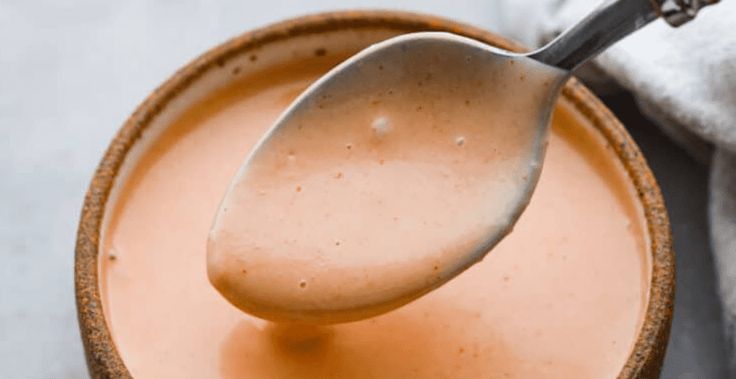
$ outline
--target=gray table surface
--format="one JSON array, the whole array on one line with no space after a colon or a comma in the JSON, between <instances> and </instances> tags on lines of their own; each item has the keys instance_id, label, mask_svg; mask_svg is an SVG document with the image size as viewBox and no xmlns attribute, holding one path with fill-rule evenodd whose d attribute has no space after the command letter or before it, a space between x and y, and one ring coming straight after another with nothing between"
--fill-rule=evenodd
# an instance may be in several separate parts
<instances>
[{"instance_id":1,"label":"gray table surface","mask_svg":"<svg viewBox=\"0 0 736 379\"><path fill-rule=\"evenodd\" d=\"M205 49L245 30L284 18L317 11L352 8L396 8L399 2L387 0L361 1L320 0L312 2L276 0L260 2L199 0L102 2L98 1L0 0L0 247L0 378L83 378L87 376L76 320L73 291L73 250L76 226L83 196L93 170L111 137L130 111L162 80ZM675 320L663 378L725 378L725 357L707 233L706 208L707 167L698 164L673 145L635 111L630 99L619 97L607 99L643 147L661 185L670 210L679 270ZM493 29L503 23L502 9L496 9L492 0L412 1L401 1L400 9L433 13Z\"/></svg>"}]
</instances>

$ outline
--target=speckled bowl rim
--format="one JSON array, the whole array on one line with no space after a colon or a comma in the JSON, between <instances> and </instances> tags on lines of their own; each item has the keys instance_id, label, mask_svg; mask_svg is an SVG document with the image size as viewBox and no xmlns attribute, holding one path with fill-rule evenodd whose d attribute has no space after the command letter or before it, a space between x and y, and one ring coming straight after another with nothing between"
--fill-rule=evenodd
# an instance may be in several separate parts
<instances>
[{"instance_id":1,"label":"speckled bowl rim","mask_svg":"<svg viewBox=\"0 0 736 379\"><path fill-rule=\"evenodd\" d=\"M240 35L208 51L178 71L151 94L126 121L109 146L96 171L86 194L77 235L75 262L75 290L79 324L90 375L96 378L130 378L131 376L116 349L105 320L98 282L98 258L100 238L106 204L116 176L127 154L156 116L178 95L215 65L224 66L225 62L246 51L277 41L304 35L333 31L381 27L403 32L429 30L446 31L462 35L510 50L522 51L522 47L485 30L433 16L393 11L343 11L304 16L275 24ZM658 185L642 154L624 127L615 117L592 93L576 80L572 78L565 87L562 93L606 138L625 167L643 206L651 243L652 265L649 301L641 329L633 350L618 378L655 378L659 375L669 335L673 310L675 269L668 216Z\"/></svg>"}]
</instances>

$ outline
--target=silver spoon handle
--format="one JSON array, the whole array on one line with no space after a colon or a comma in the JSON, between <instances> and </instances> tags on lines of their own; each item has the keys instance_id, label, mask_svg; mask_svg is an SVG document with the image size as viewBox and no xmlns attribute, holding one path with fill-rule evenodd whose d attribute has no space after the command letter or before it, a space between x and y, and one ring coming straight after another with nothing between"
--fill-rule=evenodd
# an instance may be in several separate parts
<instances>
[{"instance_id":1,"label":"silver spoon handle","mask_svg":"<svg viewBox=\"0 0 736 379\"><path fill-rule=\"evenodd\" d=\"M719 0L607 0L588 16L564 32L544 47L529 54L529 57L546 64L571 71L619 40L661 16L672 26L678 26L693 19L702 7L719 2Z\"/></svg>"}]
</instances>

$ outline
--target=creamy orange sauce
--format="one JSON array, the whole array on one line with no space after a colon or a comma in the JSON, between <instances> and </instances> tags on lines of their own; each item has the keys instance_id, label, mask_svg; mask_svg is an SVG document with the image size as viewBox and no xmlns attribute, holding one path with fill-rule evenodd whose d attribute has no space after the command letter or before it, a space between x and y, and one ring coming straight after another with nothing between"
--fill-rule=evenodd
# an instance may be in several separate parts
<instances>
[{"instance_id":1,"label":"creamy orange sauce","mask_svg":"<svg viewBox=\"0 0 736 379\"><path fill-rule=\"evenodd\" d=\"M537 178L551 98L562 71L529 59L497 57L482 49L484 55L468 55L464 43L452 42L457 53L441 50L447 36L416 40L421 46L402 45L401 36L397 42L367 50L358 63L342 65L312 91L311 98L299 101L266 137L236 175L224 199L210 233L207 264L210 281L232 304L256 316L278 322L329 323L359 320L394 309L443 284L483 257L510 229ZM379 57L370 53L376 50L384 51Z\"/></svg>"},{"instance_id":2,"label":"creamy orange sauce","mask_svg":"<svg viewBox=\"0 0 736 379\"><path fill-rule=\"evenodd\" d=\"M312 330L280 326L248 316L227 302L208 282L205 260L208 232L224 192L249 150L296 95L328 69L329 65L294 65L234 84L194 106L169 127L135 163L108 213L101 260L101 291L113 339L128 369L135 378L325 378L533 377L564 378L616 377L634 344L647 298L649 272L643 219L624 172L600 137L567 106L560 106L555 114L544 169L533 199L512 232L486 258L440 288L403 307L372 319Z\"/></svg>"}]
</instances>

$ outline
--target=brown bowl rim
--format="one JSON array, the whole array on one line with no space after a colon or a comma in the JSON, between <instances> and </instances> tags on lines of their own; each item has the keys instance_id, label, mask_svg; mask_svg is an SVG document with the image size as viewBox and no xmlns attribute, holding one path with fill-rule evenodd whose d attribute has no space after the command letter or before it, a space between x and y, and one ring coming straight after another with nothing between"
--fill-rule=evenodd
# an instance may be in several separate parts
<instances>
[{"instance_id":1,"label":"brown bowl rim","mask_svg":"<svg viewBox=\"0 0 736 379\"><path fill-rule=\"evenodd\" d=\"M116 176L128 152L151 122L173 99L214 65L222 66L230 59L241 53L269 43L297 36L340 30L382 27L408 32L427 30L446 31L462 35L510 50L523 51L522 46L482 29L435 16L397 11L377 10L373 11L339 11L302 16L244 33L208 51L179 70L148 96L125 122L113 139L103 157L88 188L81 213L75 252L75 288L78 320L89 372L92 377L128 378L132 377L116 349L105 320L98 282L98 252L105 207ZM668 216L658 185L641 152L621 123L591 92L575 79L570 79L562 93L605 137L621 160L633 183L643 207L650 237L652 265L650 294L644 319L634 347L618 378L655 378L659 375L669 335L672 317L675 281L675 267Z\"/></svg>"}]
</instances>

